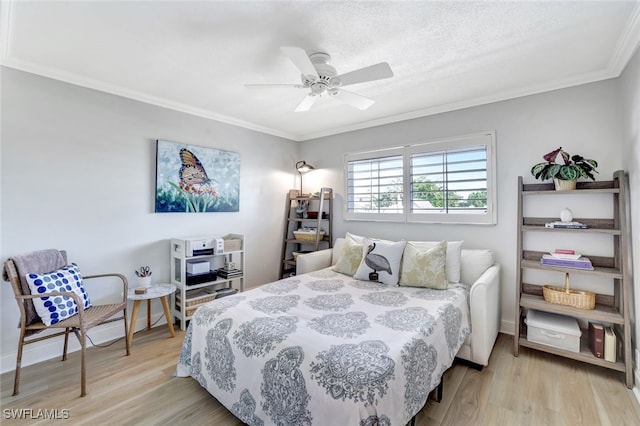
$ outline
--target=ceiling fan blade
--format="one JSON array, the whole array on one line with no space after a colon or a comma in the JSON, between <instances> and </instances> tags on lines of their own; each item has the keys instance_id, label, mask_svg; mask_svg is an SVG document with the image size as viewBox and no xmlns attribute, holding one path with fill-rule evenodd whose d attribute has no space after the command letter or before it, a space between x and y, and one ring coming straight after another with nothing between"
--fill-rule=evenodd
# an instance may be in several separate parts
<instances>
[{"instance_id":1,"label":"ceiling fan blade","mask_svg":"<svg viewBox=\"0 0 640 426\"><path fill-rule=\"evenodd\" d=\"M308 56L304 49L297 47L280 47L283 52L305 76L313 76L318 77L317 71Z\"/></svg>"},{"instance_id":2,"label":"ceiling fan blade","mask_svg":"<svg viewBox=\"0 0 640 426\"><path fill-rule=\"evenodd\" d=\"M380 63L339 75L335 79L340 81L340 85L343 86L365 82L388 78L393 77L393 73L388 63L386 62Z\"/></svg>"},{"instance_id":3,"label":"ceiling fan blade","mask_svg":"<svg viewBox=\"0 0 640 426\"><path fill-rule=\"evenodd\" d=\"M315 102L316 100L319 96L318 96L311 93L304 98L302 100L297 107L296 106L295 112L301 112L308 111Z\"/></svg>"},{"instance_id":4,"label":"ceiling fan blade","mask_svg":"<svg viewBox=\"0 0 640 426\"><path fill-rule=\"evenodd\" d=\"M341 89L334 94L332 96L352 106L361 110L365 110L375 103L374 100L352 92Z\"/></svg>"},{"instance_id":5,"label":"ceiling fan blade","mask_svg":"<svg viewBox=\"0 0 640 426\"><path fill-rule=\"evenodd\" d=\"M246 84L243 86L250 88L290 88L288 87L295 88L305 88L305 86L300 84Z\"/></svg>"}]
</instances>

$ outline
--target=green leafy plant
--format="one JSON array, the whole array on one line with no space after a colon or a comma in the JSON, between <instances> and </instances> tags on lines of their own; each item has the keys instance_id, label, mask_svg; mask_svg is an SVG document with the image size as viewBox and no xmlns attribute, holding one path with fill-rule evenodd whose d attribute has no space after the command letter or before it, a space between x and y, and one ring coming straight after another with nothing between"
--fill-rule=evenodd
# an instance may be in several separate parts
<instances>
[{"instance_id":1,"label":"green leafy plant","mask_svg":"<svg viewBox=\"0 0 640 426\"><path fill-rule=\"evenodd\" d=\"M543 156L545 162L539 163L533 166L531 170L532 175L537 179L544 180L549 179L572 180L576 180L581 177L590 179L595 181L594 173L598 173L596 169L599 164L594 160L586 159L579 155L572 156L561 148L557 149L548 153ZM559 153L564 163L555 163Z\"/></svg>"}]
</instances>

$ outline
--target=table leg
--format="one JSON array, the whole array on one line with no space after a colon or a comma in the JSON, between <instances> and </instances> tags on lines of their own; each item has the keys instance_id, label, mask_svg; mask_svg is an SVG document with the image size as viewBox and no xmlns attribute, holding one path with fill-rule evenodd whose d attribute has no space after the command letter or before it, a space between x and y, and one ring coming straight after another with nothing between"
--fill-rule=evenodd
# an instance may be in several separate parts
<instances>
[{"instance_id":1,"label":"table leg","mask_svg":"<svg viewBox=\"0 0 640 426\"><path fill-rule=\"evenodd\" d=\"M172 318L168 303L167 296L165 296L160 298L164 309L164 311L171 337L175 337L175 330L174 330Z\"/></svg>"},{"instance_id":2,"label":"table leg","mask_svg":"<svg viewBox=\"0 0 640 426\"><path fill-rule=\"evenodd\" d=\"M129 333L127 337L128 343L129 343L129 347L131 347L132 338L134 333L135 325L140 304L141 300L134 300L132 313L131 320L129 326Z\"/></svg>"},{"instance_id":3,"label":"table leg","mask_svg":"<svg viewBox=\"0 0 640 426\"><path fill-rule=\"evenodd\" d=\"M147 330L151 330L151 299L147 299Z\"/></svg>"}]
</instances>

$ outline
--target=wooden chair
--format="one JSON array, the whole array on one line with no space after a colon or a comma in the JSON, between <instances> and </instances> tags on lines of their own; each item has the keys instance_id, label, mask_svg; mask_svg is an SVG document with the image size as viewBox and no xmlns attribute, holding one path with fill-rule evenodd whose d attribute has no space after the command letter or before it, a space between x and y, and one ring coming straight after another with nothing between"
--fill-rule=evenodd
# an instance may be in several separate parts
<instances>
[{"instance_id":1,"label":"wooden chair","mask_svg":"<svg viewBox=\"0 0 640 426\"><path fill-rule=\"evenodd\" d=\"M17 258L5 260L3 278L11 284L20 312L20 335L18 344L13 396L17 395L19 391L20 372L23 349L24 345L64 335L64 344L62 361L66 361L69 334L73 332L78 339L81 346L81 398L86 395L86 332L96 326L114 321L123 320L126 351L126 356L130 354L129 343L126 337L128 333L127 316L127 297L128 283L126 277L116 273L82 276L83 281L95 278L114 277L121 286L122 300L117 303L104 305L95 305L85 309L79 296L73 292L47 293L34 295L22 290L28 288L24 277L30 273L44 273L54 271L61 267L60 262L52 262L49 258L38 265L38 271L21 271L17 265L24 265L23 260L39 256L46 252L50 254L54 252L59 253L58 257L66 265L66 251L44 250L22 255L20 261L16 262ZM49 326L44 324L33 308L27 306L33 299L56 295L66 295L74 299L78 307L78 314ZM61 329L62 331L39 337L28 337L47 329ZM113 317L122 310L123 316ZM107 284L105 279L99 282Z\"/></svg>"}]
</instances>

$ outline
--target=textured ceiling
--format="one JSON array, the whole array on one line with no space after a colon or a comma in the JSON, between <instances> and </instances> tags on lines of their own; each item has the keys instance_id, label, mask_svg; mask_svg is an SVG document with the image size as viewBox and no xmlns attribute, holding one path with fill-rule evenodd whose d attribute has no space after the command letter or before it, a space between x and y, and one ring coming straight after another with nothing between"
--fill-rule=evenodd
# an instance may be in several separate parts
<instances>
[{"instance_id":1,"label":"textured ceiling","mask_svg":"<svg viewBox=\"0 0 640 426\"><path fill-rule=\"evenodd\" d=\"M533 2L503 1L437 2L421 1L345 2L311 1L277 2L204 1L138 1L4 2L0 5L2 38L1 62L6 66L289 138L301 140L532 94L618 76L640 43L640 3L636 1L555 1ZM377 101L365 112L324 96L307 112L293 112L307 91L294 88L248 89L246 83L300 83L300 72L280 50L281 46L300 46L308 52L324 51L330 54L339 74L386 60L396 75L389 79L349 86L349 90Z\"/></svg>"}]
</instances>

